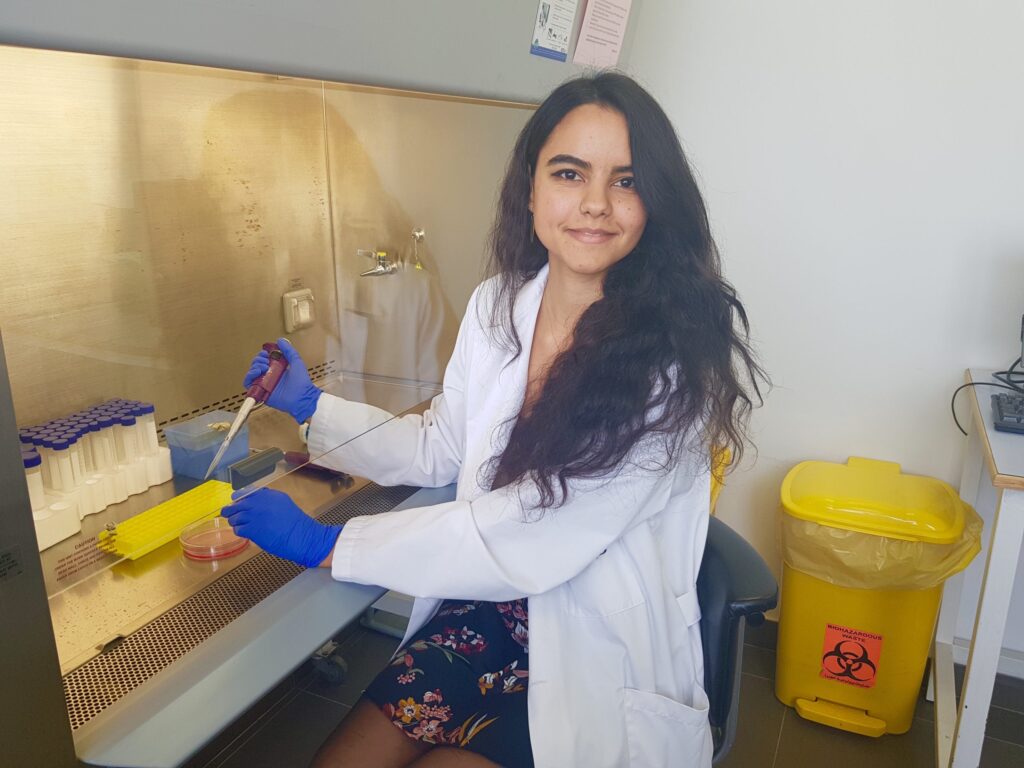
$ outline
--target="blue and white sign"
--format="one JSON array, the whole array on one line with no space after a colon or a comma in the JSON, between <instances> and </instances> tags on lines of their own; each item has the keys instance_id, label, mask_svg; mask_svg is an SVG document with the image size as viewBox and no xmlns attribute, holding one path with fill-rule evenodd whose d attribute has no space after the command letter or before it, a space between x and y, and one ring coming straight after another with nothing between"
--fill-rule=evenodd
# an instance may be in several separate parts
<instances>
[{"instance_id":1,"label":"blue and white sign","mask_svg":"<svg viewBox=\"0 0 1024 768\"><path fill-rule=\"evenodd\" d=\"M539 4L535 28L531 45L531 54L566 62L579 0L542 0Z\"/></svg>"}]
</instances>

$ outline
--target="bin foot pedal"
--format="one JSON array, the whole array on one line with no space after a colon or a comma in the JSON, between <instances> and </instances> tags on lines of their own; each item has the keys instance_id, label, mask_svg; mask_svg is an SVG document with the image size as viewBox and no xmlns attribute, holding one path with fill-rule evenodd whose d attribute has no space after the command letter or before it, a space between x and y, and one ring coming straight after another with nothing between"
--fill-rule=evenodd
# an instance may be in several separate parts
<instances>
[{"instance_id":1,"label":"bin foot pedal","mask_svg":"<svg viewBox=\"0 0 1024 768\"><path fill-rule=\"evenodd\" d=\"M823 699L812 700L797 698L795 702L795 707L798 714L805 719L842 730L872 737L879 737L886 732L886 721L868 715L866 711L857 709Z\"/></svg>"}]
</instances>

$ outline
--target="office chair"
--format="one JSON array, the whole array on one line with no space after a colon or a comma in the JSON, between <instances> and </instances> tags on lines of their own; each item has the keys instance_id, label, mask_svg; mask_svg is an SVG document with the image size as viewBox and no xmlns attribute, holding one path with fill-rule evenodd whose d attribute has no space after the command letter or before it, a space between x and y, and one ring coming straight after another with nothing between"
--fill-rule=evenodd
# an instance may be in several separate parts
<instances>
[{"instance_id":1,"label":"office chair","mask_svg":"<svg viewBox=\"0 0 1024 768\"><path fill-rule=\"evenodd\" d=\"M700 624L704 661L705 687L710 703L709 715L714 743L713 764L719 763L733 745L737 725L744 630L746 623L756 626L764 621L764 612L776 607L778 595L777 582L760 555L741 537L727 525L711 516L705 551L697 581L698 599L702 616Z\"/></svg>"}]
</instances>

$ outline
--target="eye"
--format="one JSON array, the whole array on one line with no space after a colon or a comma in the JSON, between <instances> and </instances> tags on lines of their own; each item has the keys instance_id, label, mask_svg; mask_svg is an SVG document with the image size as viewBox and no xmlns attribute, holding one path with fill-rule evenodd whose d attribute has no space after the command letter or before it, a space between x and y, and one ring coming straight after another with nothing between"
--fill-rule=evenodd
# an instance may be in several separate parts
<instances>
[{"instance_id":1,"label":"eye","mask_svg":"<svg viewBox=\"0 0 1024 768\"><path fill-rule=\"evenodd\" d=\"M626 189L632 190L636 188L636 181L634 177L625 177L620 179L615 182L615 185L620 187Z\"/></svg>"},{"instance_id":2,"label":"eye","mask_svg":"<svg viewBox=\"0 0 1024 768\"><path fill-rule=\"evenodd\" d=\"M555 177L570 181L581 180L580 174L576 170L567 168L557 171L553 174Z\"/></svg>"}]
</instances>

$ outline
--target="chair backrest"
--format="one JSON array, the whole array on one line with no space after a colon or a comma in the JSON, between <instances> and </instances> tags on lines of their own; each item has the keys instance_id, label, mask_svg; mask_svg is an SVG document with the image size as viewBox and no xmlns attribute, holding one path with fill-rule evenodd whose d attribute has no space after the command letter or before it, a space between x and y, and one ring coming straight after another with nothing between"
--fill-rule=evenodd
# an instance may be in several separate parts
<instances>
[{"instance_id":1,"label":"chair backrest","mask_svg":"<svg viewBox=\"0 0 1024 768\"><path fill-rule=\"evenodd\" d=\"M714 763L718 762L729 751L735 736L742 665L742 648L745 623L760 624L764 619L764 612L776 607L778 594L778 583L760 555L741 537L719 519L711 517L707 542L697 581L698 598L701 609L701 633L703 646L705 686L710 702L709 714L714 740Z\"/></svg>"},{"instance_id":2,"label":"chair backrest","mask_svg":"<svg viewBox=\"0 0 1024 768\"><path fill-rule=\"evenodd\" d=\"M725 474L731 464L732 458L731 451L727 448L720 448L712 451L711 468L711 476L710 505L711 513L714 515L718 497L724 485L724 480Z\"/></svg>"}]
</instances>

